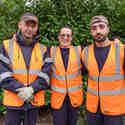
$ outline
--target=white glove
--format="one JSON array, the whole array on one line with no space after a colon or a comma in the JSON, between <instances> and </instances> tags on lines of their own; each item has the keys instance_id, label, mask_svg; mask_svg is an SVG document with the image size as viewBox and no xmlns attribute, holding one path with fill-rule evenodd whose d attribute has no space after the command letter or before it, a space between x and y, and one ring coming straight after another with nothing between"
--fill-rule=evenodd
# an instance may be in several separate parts
<instances>
[{"instance_id":1,"label":"white glove","mask_svg":"<svg viewBox=\"0 0 125 125\"><path fill-rule=\"evenodd\" d=\"M19 93L17 95L24 101L28 102L33 99L33 95L34 91L32 87L24 87L22 88L17 89L15 90Z\"/></svg>"}]
</instances>

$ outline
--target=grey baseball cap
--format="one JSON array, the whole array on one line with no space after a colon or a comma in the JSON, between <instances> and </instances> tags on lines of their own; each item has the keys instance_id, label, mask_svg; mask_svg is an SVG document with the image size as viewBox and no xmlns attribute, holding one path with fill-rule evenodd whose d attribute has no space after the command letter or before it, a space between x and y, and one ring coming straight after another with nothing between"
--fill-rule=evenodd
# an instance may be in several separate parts
<instances>
[{"instance_id":1,"label":"grey baseball cap","mask_svg":"<svg viewBox=\"0 0 125 125\"><path fill-rule=\"evenodd\" d=\"M105 17L101 15L97 16L92 17L91 22L90 20L90 25L92 25L96 23L102 22L108 25L109 23L106 17Z\"/></svg>"},{"instance_id":2,"label":"grey baseball cap","mask_svg":"<svg viewBox=\"0 0 125 125\"><path fill-rule=\"evenodd\" d=\"M38 20L37 15L36 17L33 13L29 12L27 12L22 15L20 20L22 20L26 22L29 22L30 21L38 24Z\"/></svg>"}]
</instances>

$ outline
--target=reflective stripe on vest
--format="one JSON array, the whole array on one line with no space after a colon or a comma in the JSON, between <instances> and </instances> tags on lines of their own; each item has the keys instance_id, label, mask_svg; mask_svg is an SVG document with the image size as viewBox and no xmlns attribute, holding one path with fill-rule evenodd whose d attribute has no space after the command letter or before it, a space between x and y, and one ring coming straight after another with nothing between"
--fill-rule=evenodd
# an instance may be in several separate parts
<instances>
[{"instance_id":1,"label":"reflective stripe on vest","mask_svg":"<svg viewBox=\"0 0 125 125\"><path fill-rule=\"evenodd\" d=\"M9 56L12 63L13 60L13 52L14 54L13 50L14 42L13 40L10 40L9 44L9 48L8 52L9 50ZM27 74L27 71L24 69L13 69L13 72L16 74ZM29 74L37 74L41 71L39 70L37 70L29 69ZM43 58L44 52L44 48L42 44L39 44L40 46L41 54Z\"/></svg>"},{"instance_id":2,"label":"reflective stripe on vest","mask_svg":"<svg viewBox=\"0 0 125 125\"><path fill-rule=\"evenodd\" d=\"M38 76L45 79L49 86L49 77L46 73L40 72L39 71Z\"/></svg>"},{"instance_id":3,"label":"reflective stripe on vest","mask_svg":"<svg viewBox=\"0 0 125 125\"><path fill-rule=\"evenodd\" d=\"M55 59L53 58L46 58L44 62L45 63L54 63Z\"/></svg>"},{"instance_id":4,"label":"reflective stripe on vest","mask_svg":"<svg viewBox=\"0 0 125 125\"><path fill-rule=\"evenodd\" d=\"M77 63L79 71L76 73L63 76L60 76L56 74L56 68L54 67L52 67L53 71L52 76L53 77L59 80L68 80L78 76L81 75L80 64L80 57L78 49L78 47L74 47L76 54L77 59ZM56 54L56 48L53 48L53 56L55 60Z\"/></svg>"},{"instance_id":5,"label":"reflective stripe on vest","mask_svg":"<svg viewBox=\"0 0 125 125\"><path fill-rule=\"evenodd\" d=\"M13 60L13 52L14 48L13 50L14 45L14 41L12 40L11 39L9 43L8 54L12 63Z\"/></svg>"},{"instance_id":6,"label":"reflective stripe on vest","mask_svg":"<svg viewBox=\"0 0 125 125\"><path fill-rule=\"evenodd\" d=\"M100 96L110 96L120 94L125 93L125 88L121 88L120 90L109 90L99 91L99 92L90 88L88 88L88 92L97 96L98 96L98 92Z\"/></svg>"},{"instance_id":7,"label":"reflective stripe on vest","mask_svg":"<svg viewBox=\"0 0 125 125\"><path fill-rule=\"evenodd\" d=\"M10 64L11 64L9 59L2 54L0 54L0 60L5 63L9 65Z\"/></svg>"},{"instance_id":8,"label":"reflective stripe on vest","mask_svg":"<svg viewBox=\"0 0 125 125\"><path fill-rule=\"evenodd\" d=\"M76 72L78 73L72 74L71 74L63 76L56 75L55 73L52 74L52 78L53 77L59 80L68 80L78 76L81 75L81 71Z\"/></svg>"},{"instance_id":9,"label":"reflective stripe on vest","mask_svg":"<svg viewBox=\"0 0 125 125\"><path fill-rule=\"evenodd\" d=\"M95 76L89 76L89 78L97 82L99 81L97 80L101 81L105 81L103 82L107 81L120 80L124 79L124 75L122 74L121 76L120 71L120 48L119 44L115 44L115 57L116 61L115 59L116 64L115 68L116 70L115 71L115 75L113 76L99 76L101 77ZM85 51L85 64L88 70L88 46Z\"/></svg>"},{"instance_id":10,"label":"reflective stripe on vest","mask_svg":"<svg viewBox=\"0 0 125 125\"><path fill-rule=\"evenodd\" d=\"M116 80L120 80L124 79L124 75L121 75L120 72L120 46L119 44L115 44L115 65L116 63L115 68L115 75L113 76L98 76L100 77L96 76L89 76L90 79L96 82L100 81L103 82L108 82ZM120 94L125 93L125 88L122 88L118 90L110 90L98 91L91 89L93 88L88 88L88 92L97 96L99 95L102 96L110 96ZM85 51L85 65L88 69L88 49L89 51L88 46Z\"/></svg>"},{"instance_id":11,"label":"reflective stripe on vest","mask_svg":"<svg viewBox=\"0 0 125 125\"><path fill-rule=\"evenodd\" d=\"M13 73L11 72L5 72L1 74L0 75L0 82L5 79L9 77L12 77Z\"/></svg>"},{"instance_id":12,"label":"reflective stripe on vest","mask_svg":"<svg viewBox=\"0 0 125 125\"><path fill-rule=\"evenodd\" d=\"M82 84L80 85L75 87L69 88L68 87L66 91L66 89L58 88L52 85L51 84L51 89L58 92L62 93L66 93L67 91L70 92L76 91L82 88Z\"/></svg>"},{"instance_id":13,"label":"reflective stripe on vest","mask_svg":"<svg viewBox=\"0 0 125 125\"><path fill-rule=\"evenodd\" d=\"M43 45L39 43L41 52L42 57L44 57L44 49Z\"/></svg>"},{"instance_id":14,"label":"reflective stripe on vest","mask_svg":"<svg viewBox=\"0 0 125 125\"><path fill-rule=\"evenodd\" d=\"M23 69L13 69L13 72L16 74L27 74L27 70ZM37 70L31 69L29 70L29 74L37 74L41 71L39 70Z\"/></svg>"}]
</instances>

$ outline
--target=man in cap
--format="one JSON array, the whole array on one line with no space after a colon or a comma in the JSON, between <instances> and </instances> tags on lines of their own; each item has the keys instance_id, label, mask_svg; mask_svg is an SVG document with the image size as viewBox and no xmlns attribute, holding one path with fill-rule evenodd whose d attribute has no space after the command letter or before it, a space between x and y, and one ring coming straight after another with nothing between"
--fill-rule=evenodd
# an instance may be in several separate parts
<instances>
[{"instance_id":1,"label":"man in cap","mask_svg":"<svg viewBox=\"0 0 125 125\"><path fill-rule=\"evenodd\" d=\"M123 125L122 116L125 112L125 92L124 71L124 64L125 66L124 57L124 46L120 44L112 42L108 39L109 29L110 31L109 24L109 23L106 17L102 16L98 15L100 16L95 16L91 19L90 26L90 30L94 43L91 45L85 48L84 49L82 53L82 60L88 72L88 83L87 96L86 103L87 115L87 119L88 125L112 125L110 124L117 125Z\"/></svg>"},{"instance_id":2,"label":"man in cap","mask_svg":"<svg viewBox=\"0 0 125 125\"><path fill-rule=\"evenodd\" d=\"M44 103L44 93L43 89L47 88L49 80L47 72L47 64L48 56L46 52L46 47L39 43L40 38L39 34L38 19L34 14L27 12L22 15L18 24L18 31L16 35L16 40L4 40L1 48L0 61L0 65L1 69L0 72L0 86L5 89L4 90L4 94L3 103L7 108L7 110L5 118L5 125L20 125L21 123L22 117L24 113L24 125L36 125L37 116L39 107L43 105Z\"/></svg>"}]
</instances>

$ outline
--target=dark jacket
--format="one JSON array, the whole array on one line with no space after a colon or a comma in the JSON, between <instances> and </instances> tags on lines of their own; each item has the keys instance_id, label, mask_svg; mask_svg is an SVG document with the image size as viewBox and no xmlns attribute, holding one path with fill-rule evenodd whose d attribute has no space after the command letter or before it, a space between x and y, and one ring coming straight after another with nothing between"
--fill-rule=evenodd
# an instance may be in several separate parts
<instances>
[{"instance_id":1,"label":"dark jacket","mask_svg":"<svg viewBox=\"0 0 125 125\"><path fill-rule=\"evenodd\" d=\"M39 40L37 40L35 39L33 44L28 46L25 45L22 40L20 40L17 36L17 42L19 45L22 51L24 58L27 68L27 69L29 68L30 60L32 52L32 50L34 46ZM17 92L15 90L18 88L24 87L24 85L22 84L17 80L13 77L9 77L5 79L0 82L0 87L13 92ZM31 82L30 87L31 85L34 89L35 93L41 90L48 88L48 84L44 78L38 77L37 78L32 84ZM11 71L12 73L12 69L10 69L9 65L1 60L0 61L0 65L1 69L0 71L0 75L5 72ZM15 107L9 107L7 108L16 109L22 109L27 110L32 108L36 108L36 106L32 106L31 104L24 104L23 106L19 108ZM41 71L49 75L49 71L48 73L50 67L49 63L45 63L43 66L42 70ZM0 54L7 58L8 59L9 59L8 55L5 50L4 45L2 44L0 52L1 52ZM47 51L44 55L44 60L49 57L49 51Z\"/></svg>"}]
</instances>

